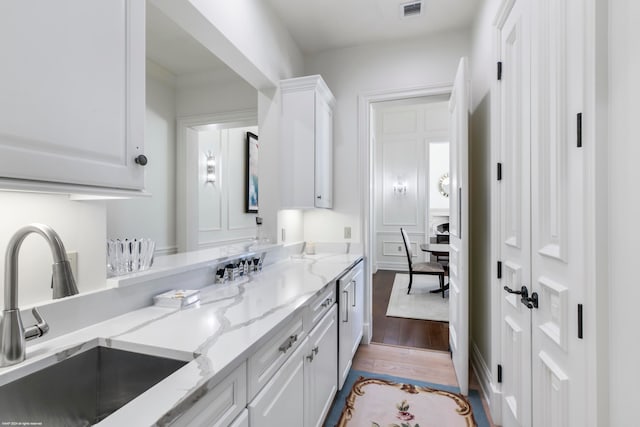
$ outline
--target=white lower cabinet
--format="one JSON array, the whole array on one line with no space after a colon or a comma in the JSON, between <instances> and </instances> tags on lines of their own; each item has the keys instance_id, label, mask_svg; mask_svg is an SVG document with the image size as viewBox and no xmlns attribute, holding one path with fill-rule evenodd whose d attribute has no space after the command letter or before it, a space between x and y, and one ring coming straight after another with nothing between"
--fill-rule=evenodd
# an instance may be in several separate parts
<instances>
[{"instance_id":1,"label":"white lower cabinet","mask_svg":"<svg viewBox=\"0 0 640 427\"><path fill-rule=\"evenodd\" d=\"M330 408L337 390L337 333L337 306L333 303L331 308L309 334L308 349L305 359L304 374L305 387L304 391L305 413L305 427L315 427L322 426L325 418Z\"/></svg>"},{"instance_id":2,"label":"white lower cabinet","mask_svg":"<svg viewBox=\"0 0 640 427\"><path fill-rule=\"evenodd\" d=\"M337 285L338 291L339 328L338 369L338 389L341 389L351 368L351 362L354 355L357 350L363 335L364 297L364 272L363 263L360 262L340 278Z\"/></svg>"},{"instance_id":3,"label":"white lower cabinet","mask_svg":"<svg viewBox=\"0 0 640 427\"><path fill-rule=\"evenodd\" d=\"M299 426L304 426L304 373L305 357L308 351L308 337L304 340L252 401L248 404L250 427Z\"/></svg>"},{"instance_id":4,"label":"white lower cabinet","mask_svg":"<svg viewBox=\"0 0 640 427\"><path fill-rule=\"evenodd\" d=\"M295 315L227 377L213 387L194 405L173 424L178 426L235 427L273 427L277 426L322 427L338 389L339 375L339 329L341 334L340 340L348 338L348 346L349 362L362 334L362 321L356 321L357 316L362 316L362 263L345 274L346 281L342 287L348 291L341 302L336 296L334 284L327 286L311 299L306 312ZM339 321L340 309L345 309L348 317L347 328ZM340 308L336 302L337 298L340 302ZM311 332L305 335L309 327Z\"/></svg>"},{"instance_id":5,"label":"white lower cabinet","mask_svg":"<svg viewBox=\"0 0 640 427\"><path fill-rule=\"evenodd\" d=\"M207 427L226 427L244 410L247 402L247 370L246 363L243 363L224 379L209 390L190 408L173 423L172 426ZM240 422L239 426L244 425Z\"/></svg>"}]
</instances>

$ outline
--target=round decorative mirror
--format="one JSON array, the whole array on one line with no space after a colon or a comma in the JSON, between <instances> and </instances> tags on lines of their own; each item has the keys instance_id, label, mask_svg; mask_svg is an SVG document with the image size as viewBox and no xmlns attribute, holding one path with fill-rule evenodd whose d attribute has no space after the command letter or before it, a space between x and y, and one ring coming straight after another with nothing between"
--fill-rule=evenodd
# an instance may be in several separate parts
<instances>
[{"instance_id":1,"label":"round decorative mirror","mask_svg":"<svg viewBox=\"0 0 640 427\"><path fill-rule=\"evenodd\" d=\"M438 184L438 188L440 193L445 197L449 197L449 175L450 174L446 173L440 177Z\"/></svg>"}]
</instances>

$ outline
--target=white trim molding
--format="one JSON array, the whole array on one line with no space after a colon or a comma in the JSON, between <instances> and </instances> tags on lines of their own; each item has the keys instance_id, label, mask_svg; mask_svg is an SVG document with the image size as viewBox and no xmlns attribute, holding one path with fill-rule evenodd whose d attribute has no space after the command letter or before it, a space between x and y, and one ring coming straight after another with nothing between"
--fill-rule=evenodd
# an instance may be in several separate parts
<instances>
[{"instance_id":1,"label":"white trim molding","mask_svg":"<svg viewBox=\"0 0 640 427\"><path fill-rule=\"evenodd\" d=\"M470 360L472 368L478 380L481 390L480 390L489 408L494 424L499 425L501 421L501 413L502 397L501 386L495 381L491 371L487 365L475 343L471 341L470 350L471 348Z\"/></svg>"}]
</instances>

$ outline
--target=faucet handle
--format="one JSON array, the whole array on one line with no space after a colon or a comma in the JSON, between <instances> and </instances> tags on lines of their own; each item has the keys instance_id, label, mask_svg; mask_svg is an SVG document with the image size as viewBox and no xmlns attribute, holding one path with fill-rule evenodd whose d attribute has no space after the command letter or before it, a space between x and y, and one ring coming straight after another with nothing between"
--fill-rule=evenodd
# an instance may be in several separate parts
<instances>
[{"instance_id":1,"label":"faucet handle","mask_svg":"<svg viewBox=\"0 0 640 427\"><path fill-rule=\"evenodd\" d=\"M30 340L41 337L46 334L49 330L49 326L47 322L43 319L36 307L32 308L32 313L37 323L34 325L27 327L24 332L25 340Z\"/></svg>"}]
</instances>

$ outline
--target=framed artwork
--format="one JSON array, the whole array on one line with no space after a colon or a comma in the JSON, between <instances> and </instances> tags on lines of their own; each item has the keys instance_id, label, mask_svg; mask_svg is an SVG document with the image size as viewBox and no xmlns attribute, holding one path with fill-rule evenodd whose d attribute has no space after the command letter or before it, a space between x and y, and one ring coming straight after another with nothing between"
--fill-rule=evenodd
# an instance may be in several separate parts
<instances>
[{"instance_id":1,"label":"framed artwork","mask_svg":"<svg viewBox=\"0 0 640 427\"><path fill-rule=\"evenodd\" d=\"M257 213L259 205L259 184L258 177L259 153L258 136L250 132L246 132L247 146L247 161L246 198L246 213Z\"/></svg>"}]
</instances>

